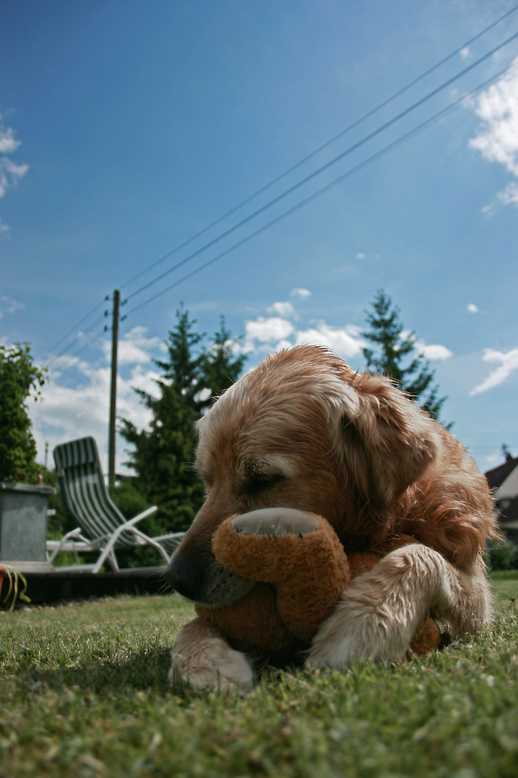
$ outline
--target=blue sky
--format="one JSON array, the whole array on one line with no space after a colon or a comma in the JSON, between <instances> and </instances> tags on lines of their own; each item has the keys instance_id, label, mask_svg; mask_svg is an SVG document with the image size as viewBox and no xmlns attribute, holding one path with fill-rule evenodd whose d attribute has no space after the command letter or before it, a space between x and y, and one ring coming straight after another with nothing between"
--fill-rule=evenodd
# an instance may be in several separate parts
<instances>
[{"instance_id":1,"label":"blue sky","mask_svg":"<svg viewBox=\"0 0 518 778\"><path fill-rule=\"evenodd\" d=\"M124 298L424 97L518 31L518 10L394 101L236 213L131 284L127 282L350 125L513 8L513 1L461 0L357 0L144 2L134 0L79 3L2 0L0 7L0 341L29 341L36 359L52 360L43 402L30 406L41 461L45 447L91 432L105 452L108 425L109 337L95 321L112 303L102 301L118 287ZM122 312L118 412L143 427L149 420L130 387L152 389L156 358L182 301L203 330L213 334L223 313L233 335L245 335L250 367L277 347L317 341L339 352L353 368L363 368L361 330L375 290L383 288L400 308L404 325L415 332L447 399L442 415L484 470L500 462L503 442L518 455L517 389L518 385L517 261L518 191L518 66L419 134L352 173L339 184L201 272L133 312L136 307L363 161L518 60L517 38L422 105L210 249L128 301ZM71 336L52 348L72 328Z\"/></svg>"}]
</instances>

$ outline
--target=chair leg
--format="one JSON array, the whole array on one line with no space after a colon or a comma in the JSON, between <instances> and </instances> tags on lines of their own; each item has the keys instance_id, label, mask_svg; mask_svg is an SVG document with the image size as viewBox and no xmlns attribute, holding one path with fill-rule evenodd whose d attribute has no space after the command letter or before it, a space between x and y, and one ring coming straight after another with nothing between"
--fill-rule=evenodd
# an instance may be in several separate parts
<instances>
[{"instance_id":1,"label":"chair leg","mask_svg":"<svg viewBox=\"0 0 518 778\"><path fill-rule=\"evenodd\" d=\"M115 553L112 549L109 553L107 559L114 572L118 572L120 568L119 567L116 557Z\"/></svg>"},{"instance_id":2,"label":"chair leg","mask_svg":"<svg viewBox=\"0 0 518 778\"><path fill-rule=\"evenodd\" d=\"M54 560L60 552L64 544L71 538L76 538L81 535L81 530L79 527L65 534L61 539L58 545L48 559L48 561L52 564Z\"/></svg>"}]
</instances>

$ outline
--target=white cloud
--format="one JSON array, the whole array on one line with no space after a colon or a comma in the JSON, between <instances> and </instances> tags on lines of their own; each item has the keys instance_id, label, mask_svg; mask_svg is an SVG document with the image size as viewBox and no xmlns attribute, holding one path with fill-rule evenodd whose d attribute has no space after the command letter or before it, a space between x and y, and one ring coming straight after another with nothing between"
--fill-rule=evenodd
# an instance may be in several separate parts
<instances>
[{"instance_id":1,"label":"white cloud","mask_svg":"<svg viewBox=\"0 0 518 778\"><path fill-rule=\"evenodd\" d=\"M493 217L497 210L498 202L502 203L504 206L511 205L518 207L518 184L512 180L501 192L498 192L494 201L482 207L482 213L487 217Z\"/></svg>"},{"instance_id":2,"label":"white cloud","mask_svg":"<svg viewBox=\"0 0 518 778\"><path fill-rule=\"evenodd\" d=\"M449 351L451 350L445 346L443 346L439 343L431 343L428 345L425 344L421 350L421 352L425 357L426 359L435 360L439 360L443 361L446 359L450 359L453 355L453 351Z\"/></svg>"},{"instance_id":3,"label":"white cloud","mask_svg":"<svg viewBox=\"0 0 518 778\"><path fill-rule=\"evenodd\" d=\"M493 203L485 205L481 209L481 210L484 216L488 218L493 216L496 210L496 207L494 203Z\"/></svg>"},{"instance_id":4,"label":"white cloud","mask_svg":"<svg viewBox=\"0 0 518 778\"><path fill-rule=\"evenodd\" d=\"M0 198L3 197L8 189L16 185L21 178L26 174L30 167L27 164L17 165L8 158L6 157L0 157Z\"/></svg>"},{"instance_id":5,"label":"white cloud","mask_svg":"<svg viewBox=\"0 0 518 778\"><path fill-rule=\"evenodd\" d=\"M272 343L281 339L285 339L292 335L295 329L293 324L289 320L279 317L273 317L267 318L259 316L257 320L245 322L245 343L254 350L253 341L257 340L262 343Z\"/></svg>"},{"instance_id":6,"label":"white cloud","mask_svg":"<svg viewBox=\"0 0 518 778\"><path fill-rule=\"evenodd\" d=\"M434 361L437 360L443 361L453 357L453 352L443 345L439 344L427 344L423 341L416 341L416 347L421 354L428 360Z\"/></svg>"},{"instance_id":7,"label":"white cloud","mask_svg":"<svg viewBox=\"0 0 518 778\"><path fill-rule=\"evenodd\" d=\"M147 329L141 326L137 326L125 334L123 338L119 340L118 349L118 365L144 364L149 363L152 358L150 352L157 347L162 340L157 337L149 338L145 337ZM103 340L103 349L107 359L111 359L111 341Z\"/></svg>"},{"instance_id":8,"label":"white cloud","mask_svg":"<svg viewBox=\"0 0 518 778\"><path fill-rule=\"evenodd\" d=\"M518 208L518 184L515 182L511 182L503 191L498 193L498 197L504 205L515 204Z\"/></svg>"},{"instance_id":9,"label":"white cloud","mask_svg":"<svg viewBox=\"0 0 518 778\"><path fill-rule=\"evenodd\" d=\"M518 68L514 67L513 71L507 73L496 83L480 94L473 103L475 112L483 122L475 138L470 139L469 143L470 147L479 151L486 160L503 165L509 172L518 178ZM502 192L498 196L504 204L514 203L518 206L518 191L515 184L511 184ZM488 215L492 214L491 206L487 206L482 210ZM513 66L518 65L518 58L513 61Z\"/></svg>"},{"instance_id":10,"label":"white cloud","mask_svg":"<svg viewBox=\"0 0 518 778\"><path fill-rule=\"evenodd\" d=\"M311 291L307 289L303 288L295 288L290 291L290 296L293 297L298 298L302 300L306 299L312 295Z\"/></svg>"},{"instance_id":11,"label":"white cloud","mask_svg":"<svg viewBox=\"0 0 518 778\"><path fill-rule=\"evenodd\" d=\"M303 345L307 344L324 346L329 348L336 353L345 357L352 357L360 354L362 347L366 345L364 341L358 337L358 328L351 325L342 328L329 325L322 320L316 327L298 331L295 334L295 345Z\"/></svg>"},{"instance_id":12,"label":"white cloud","mask_svg":"<svg viewBox=\"0 0 518 778\"><path fill-rule=\"evenodd\" d=\"M360 336L362 332L363 328L357 325L351 324L347 324L344 329L350 335L356 338ZM365 341L362 340L362 344L365 345Z\"/></svg>"},{"instance_id":13,"label":"white cloud","mask_svg":"<svg viewBox=\"0 0 518 778\"><path fill-rule=\"evenodd\" d=\"M433 361L438 360L443 361L452 357L453 356L453 352L445 346L440 344L428 344L422 339L415 339L415 347L418 353L423 355L425 359ZM413 330L403 330L400 336L404 339L414 335Z\"/></svg>"},{"instance_id":14,"label":"white cloud","mask_svg":"<svg viewBox=\"0 0 518 778\"><path fill-rule=\"evenodd\" d=\"M518 347L505 352L489 349L485 349L482 357L485 362L501 363L483 382L470 391L471 396L483 393L496 386L504 382L514 371L518 369Z\"/></svg>"},{"instance_id":15,"label":"white cloud","mask_svg":"<svg viewBox=\"0 0 518 778\"><path fill-rule=\"evenodd\" d=\"M5 127L2 120L2 116L0 113L0 154L4 155L0 157L0 198L3 198L8 189L14 187L18 182L29 170L29 165L25 164L16 164L5 155L10 154L17 150L21 142L15 138L14 131L11 127ZM7 232L10 227L0 219L0 234Z\"/></svg>"},{"instance_id":16,"label":"white cloud","mask_svg":"<svg viewBox=\"0 0 518 778\"><path fill-rule=\"evenodd\" d=\"M52 466L52 451L56 444L92 434L97 442L103 467L107 470L107 447L111 374L111 341L105 337L99 345L107 363L101 367L94 367L78 357L66 357L62 367L57 364L49 375L49 379L42 389L43 402L31 404L30 410L38 449L38 460L43 461L46 440L49 445L49 465ZM118 366L132 366L128 374L128 368L119 373L117 381L117 416L131 420L137 428L145 428L151 420L151 413L140 401L140 397L133 389L139 389L152 395L157 393L155 381L161 375L154 369L145 367L151 360L151 353L162 340L157 337L146 337L147 329L137 325L119 340ZM127 444L118 436L117 441L116 469L118 473L128 472L121 463L127 459L124 449ZM79 376L79 382L72 386L69 378L72 367ZM67 378L62 378L66 370Z\"/></svg>"},{"instance_id":17,"label":"white cloud","mask_svg":"<svg viewBox=\"0 0 518 778\"><path fill-rule=\"evenodd\" d=\"M111 374L110 367L93 368L89 365L76 359L75 364L81 375L81 383L75 387L65 386L59 382L60 374L54 371L42 389L43 402L29 404L38 451L38 460L43 461L46 441L49 445L49 466L52 466L52 451L55 446L68 440L91 435L96 439L103 467L107 470L107 447ZM151 369L145 371L140 365L136 365L127 379L119 375L117 385L117 416L130 419L139 429L148 426L152 414L141 402L133 387L156 395L156 386L154 382L160 375ZM125 440L117 438L116 472L126 472L121 463L128 457L124 452Z\"/></svg>"},{"instance_id":18,"label":"white cloud","mask_svg":"<svg viewBox=\"0 0 518 778\"><path fill-rule=\"evenodd\" d=\"M356 259L365 259L366 257L366 255L362 252L360 252L356 254Z\"/></svg>"},{"instance_id":19,"label":"white cloud","mask_svg":"<svg viewBox=\"0 0 518 778\"><path fill-rule=\"evenodd\" d=\"M471 313L475 314L479 312L479 310L475 303L471 303L467 305L467 310Z\"/></svg>"},{"instance_id":20,"label":"white cloud","mask_svg":"<svg viewBox=\"0 0 518 778\"><path fill-rule=\"evenodd\" d=\"M19 146L22 142L14 138L14 130L9 127L5 128L1 122L2 118L0 114L0 153L4 154L8 154L14 152Z\"/></svg>"},{"instance_id":21,"label":"white cloud","mask_svg":"<svg viewBox=\"0 0 518 778\"><path fill-rule=\"evenodd\" d=\"M24 305L11 298L4 295L0 297L0 317L1 319L4 313L12 314L19 310L23 310Z\"/></svg>"},{"instance_id":22,"label":"white cloud","mask_svg":"<svg viewBox=\"0 0 518 778\"><path fill-rule=\"evenodd\" d=\"M332 326L321 320L317 325L303 329L297 329L292 322L279 316L273 317L259 317L255 320L245 322L245 341L243 349L246 352L259 353L257 352L270 353L300 345L310 344L323 346L346 358L359 355L365 343L360 336L362 328L351 324L341 327Z\"/></svg>"},{"instance_id":23,"label":"white cloud","mask_svg":"<svg viewBox=\"0 0 518 778\"><path fill-rule=\"evenodd\" d=\"M285 339L284 339L280 341L279 341L275 347L275 352L280 352L278 351L289 349L293 347L293 345L289 340Z\"/></svg>"},{"instance_id":24,"label":"white cloud","mask_svg":"<svg viewBox=\"0 0 518 778\"><path fill-rule=\"evenodd\" d=\"M272 314L276 314L283 318L296 316L296 310L291 302L285 301L287 302L276 302L271 306L267 309L267 313Z\"/></svg>"}]
</instances>

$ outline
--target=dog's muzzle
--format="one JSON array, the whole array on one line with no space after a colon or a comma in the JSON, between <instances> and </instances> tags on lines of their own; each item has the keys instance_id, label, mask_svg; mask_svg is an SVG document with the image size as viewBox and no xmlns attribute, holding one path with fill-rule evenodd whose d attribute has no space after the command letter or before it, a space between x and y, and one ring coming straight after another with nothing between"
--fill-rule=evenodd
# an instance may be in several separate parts
<instances>
[{"instance_id":1,"label":"dog's muzzle","mask_svg":"<svg viewBox=\"0 0 518 778\"><path fill-rule=\"evenodd\" d=\"M173 556L164 574L165 579L174 590L188 599L200 604L215 607L222 607L234 604L245 597L254 587L256 582L250 579L242 577L225 568L214 559L208 564L202 567L191 560L187 554L177 550Z\"/></svg>"},{"instance_id":2,"label":"dog's muzzle","mask_svg":"<svg viewBox=\"0 0 518 778\"><path fill-rule=\"evenodd\" d=\"M188 599L196 601L197 597L200 593L202 588L203 568L190 561L186 555L176 552L173 556L165 572L164 577L171 587L180 594Z\"/></svg>"}]
</instances>

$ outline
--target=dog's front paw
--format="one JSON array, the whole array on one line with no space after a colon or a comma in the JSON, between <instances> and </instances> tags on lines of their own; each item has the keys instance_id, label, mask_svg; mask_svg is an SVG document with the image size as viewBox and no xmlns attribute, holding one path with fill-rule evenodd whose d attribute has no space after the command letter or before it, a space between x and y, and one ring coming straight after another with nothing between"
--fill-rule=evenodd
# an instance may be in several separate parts
<instances>
[{"instance_id":1,"label":"dog's front paw","mask_svg":"<svg viewBox=\"0 0 518 778\"><path fill-rule=\"evenodd\" d=\"M233 650L216 629L201 618L197 618L182 628L173 646L172 653L172 663L168 677L170 682L174 684L179 679L196 689L213 688L224 690L231 688L250 690L253 684L253 673L250 663L243 653Z\"/></svg>"},{"instance_id":2,"label":"dog's front paw","mask_svg":"<svg viewBox=\"0 0 518 778\"><path fill-rule=\"evenodd\" d=\"M384 612L372 610L362 612L355 608L348 608L349 603L342 600L333 613L319 628L313 640L307 665L323 667L339 670L344 670L357 660L403 660L409 644L409 637L407 642Z\"/></svg>"},{"instance_id":3,"label":"dog's front paw","mask_svg":"<svg viewBox=\"0 0 518 778\"><path fill-rule=\"evenodd\" d=\"M421 549L416 545L394 551L382 560L371 570L353 579L352 585L344 590L333 612L320 626L314 638L308 662L313 665L326 666L342 671L356 660L400 661L404 659L414 634L428 613L432 600L425 592L423 583L412 579L412 571L409 561L412 557L412 549Z\"/></svg>"}]
</instances>

